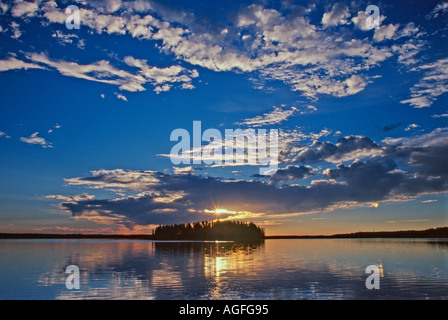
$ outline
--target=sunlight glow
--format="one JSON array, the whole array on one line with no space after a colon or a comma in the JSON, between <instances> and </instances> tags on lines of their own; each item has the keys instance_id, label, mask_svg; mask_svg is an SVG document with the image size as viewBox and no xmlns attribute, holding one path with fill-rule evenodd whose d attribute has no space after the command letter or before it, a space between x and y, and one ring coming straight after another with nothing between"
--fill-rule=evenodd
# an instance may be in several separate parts
<instances>
[{"instance_id":1,"label":"sunlight glow","mask_svg":"<svg viewBox=\"0 0 448 320\"><path fill-rule=\"evenodd\" d=\"M226 209L224 209L218 208L214 210L215 214L231 213L235 213L232 211L230 211Z\"/></svg>"}]
</instances>

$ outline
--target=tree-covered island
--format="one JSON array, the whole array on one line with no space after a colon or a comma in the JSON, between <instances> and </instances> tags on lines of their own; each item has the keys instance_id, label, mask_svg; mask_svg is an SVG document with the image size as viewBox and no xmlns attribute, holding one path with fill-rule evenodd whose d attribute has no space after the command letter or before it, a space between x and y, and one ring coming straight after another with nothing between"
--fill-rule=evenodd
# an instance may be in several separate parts
<instances>
[{"instance_id":1,"label":"tree-covered island","mask_svg":"<svg viewBox=\"0 0 448 320\"><path fill-rule=\"evenodd\" d=\"M157 226L153 232L154 240L221 240L244 241L258 241L265 238L265 234L264 229L259 227L252 222L230 221L205 221L193 223L166 225Z\"/></svg>"}]
</instances>

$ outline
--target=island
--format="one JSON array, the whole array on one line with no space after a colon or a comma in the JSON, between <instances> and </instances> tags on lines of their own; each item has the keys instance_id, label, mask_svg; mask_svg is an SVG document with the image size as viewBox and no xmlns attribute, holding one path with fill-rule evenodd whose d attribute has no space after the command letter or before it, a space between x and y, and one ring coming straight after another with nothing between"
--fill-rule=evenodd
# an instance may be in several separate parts
<instances>
[{"instance_id":1,"label":"island","mask_svg":"<svg viewBox=\"0 0 448 320\"><path fill-rule=\"evenodd\" d=\"M206 221L193 223L168 225L157 226L153 232L153 240L221 240L244 241L257 241L265 239L265 232L263 228L259 227L252 222L230 221Z\"/></svg>"}]
</instances>

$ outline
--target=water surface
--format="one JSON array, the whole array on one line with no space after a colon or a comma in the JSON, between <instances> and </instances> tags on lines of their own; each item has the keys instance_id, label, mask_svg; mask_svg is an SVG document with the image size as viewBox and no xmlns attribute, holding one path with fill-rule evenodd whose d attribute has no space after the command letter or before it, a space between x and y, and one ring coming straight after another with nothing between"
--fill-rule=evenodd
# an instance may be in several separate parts
<instances>
[{"instance_id":1,"label":"water surface","mask_svg":"<svg viewBox=\"0 0 448 320\"><path fill-rule=\"evenodd\" d=\"M448 299L448 246L446 242L434 239L272 239L259 244L238 244L230 242L169 242L106 240L0 240L0 299L320 299ZM365 285L367 265L377 264L381 269L380 290L368 290ZM65 270L68 265L77 265L80 270L80 290L68 290L65 285L66 276Z\"/></svg>"}]
</instances>

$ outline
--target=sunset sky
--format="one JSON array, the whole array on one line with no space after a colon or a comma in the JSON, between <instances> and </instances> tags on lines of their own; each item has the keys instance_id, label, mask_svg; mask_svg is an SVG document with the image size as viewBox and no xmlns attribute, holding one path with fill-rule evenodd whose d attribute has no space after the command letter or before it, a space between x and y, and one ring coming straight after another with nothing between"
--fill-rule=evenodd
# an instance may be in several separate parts
<instances>
[{"instance_id":1,"label":"sunset sky","mask_svg":"<svg viewBox=\"0 0 448 320\"><path fill-rule=\"evenodd\" d=\"M202 0L130 1L110 0L32 1L2 1L0 5L0 232L79 233L149 233L157 225L219 219L235 219L254 222L266 228L266 234L327 234L356 231L422 229L448 225L448 2L427 0L411 1L208 1ZM202 131L213 127L224 134L225 129L279 129L279 169L271 175L261 176L257 165L217 166L204 164L174 165L168 156L176 142L169 139L174 129L182 128L193 134L193 121L201 121ZM76 5L80 10L80 29L68 29L66 7ZM379 7L379 28L368 28L368 4Z\"/></svg>"}]
</instances>

